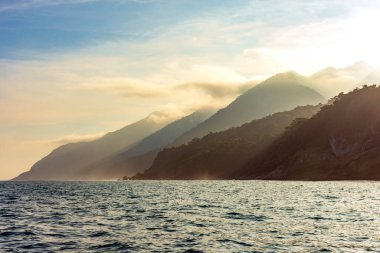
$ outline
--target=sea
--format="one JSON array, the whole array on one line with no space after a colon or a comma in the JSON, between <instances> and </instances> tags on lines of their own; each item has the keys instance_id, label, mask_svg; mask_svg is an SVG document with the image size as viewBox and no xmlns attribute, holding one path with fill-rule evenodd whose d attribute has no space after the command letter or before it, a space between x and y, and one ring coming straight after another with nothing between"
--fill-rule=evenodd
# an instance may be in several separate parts
<instances>
[{"instance_id":1,"label":"sea","mask_svg":"<svg viewBox=\"0 0 380 253\"><path fill-rule=\"evenodd\" d=\"M252 252L380 252L380 182L342 182L240 181L117 181L113 182L0 182L0 252Z\"/></svg>"}]
</instances>

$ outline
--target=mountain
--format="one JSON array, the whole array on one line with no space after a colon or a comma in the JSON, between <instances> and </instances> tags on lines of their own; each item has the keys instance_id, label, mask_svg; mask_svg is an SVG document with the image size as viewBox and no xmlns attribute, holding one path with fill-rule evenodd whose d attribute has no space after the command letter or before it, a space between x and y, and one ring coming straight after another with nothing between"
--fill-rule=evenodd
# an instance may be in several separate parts
<instances>
[{"instance_id":1,"label":"mountain","mask_svg":"<svg viewBox=\"0 0 380 253\"><path fill-rule=\"evenodd\" d=\"M119 155L126 157L130 157L142 154L155 149L160 149L166 146L174 141L178 137L204 121L212 115L216 111L212 110L202 110L193 113L176 121L169 124L165 127L145 138L134 146Z\"/></svg>"},{"instance_id":2,"label":"mountain","mask_svg":"<svg viewBox=\"0 0 380 253\"><path fill-rule=\"evenodd\" d=\"M365 76L367 77L364 78L363 79L361 83L363 83L369 85L380 83L380 70L378 70L380 69L376 70Z\"/></svg>"},{"instance_id":3,"label":"mountain","mask_svg":"<svg viewBox=\"0 0 380 253\"><path fill-rule=\"evenodd\" d=\"M171 123L154 133L143 139L135 145L125 150L109 156L101 160L94 164L89 165L86 169L82 171L78 177L89 179L116 179L121 178L124 176L132 176L139 172L146 170L152 163L158 152L162 150L166 146L175 140L179 136L192 128L212 115L214 111L210 110L202 110L193 113L187 116L177 120Z\"/></svg>"},{"instance_id":4,"label":"mountain","mask_svg":"<svg viewBox=\"0 0 380 253\"><path fill-rule=\"evenodd\" d=\"M311 83L310 87L322 94L326 98L331 98L337 95L341 92L348 92L359 86L364 83L372 84L380 81L377 74L375 76L376 70L368 64L364 62L358 62L344 68L339 68L329 67L317 72L310 76Z\"/></svg>"},{"instance_id":5,"label":"mountain","mask_svg":"<svg viewBox=\"0 0 380 253\"><path fill-rule=\"evenodd\" d=\"M173 120L170 116L164 113L154 112L146 118L114 132L109 133L102 137L96 140L88 142L71 143L62 146L54 150L48 155L33 165L30 171L21 174L13 180L74 180L80 178L81 171L90 165L120 150L125 150L125 148L132 145L161 128Z\"/></svg>"},{"instance_id":6,"label":"mountain","mask_svg":"<svg viewBox=\"0 0 380 253\"><path fill-rule=\"evenodd\" d=\"M254 157L231 178L258 179L294 180L380 180L380 88L374 85L353 91L345 95L339 95L333 104L324 106L318 114L308 120L299 121L291 126L285 134L259 155Z\"/></svg>"},{"instance_id":7,"label":"mountain","mask_svg":"<svg viewBox=\"0 0 380 253\"><path fill-rule=\"evenodd\" d=\"M239 126L254 119L258 119L277 112L289 110L301 105L317 104L325 100L319 93L308 87L311 84L309 79L294 72L286 72L274 76L255 86L241 95L234 101L225 108L220 110L211 117L177 139L173 144L173 146L184 144L196 137L202 137L211 132L221 131L233 127Z\"/></svg>"},{"instance_id":8,"label":"mountain","mask_svg":"<svg viewBox=\"0 0 380 253\"><path fill-rule=\"evenodd\" d=\"M142 174L139 174L134 178L139 179L220 179L227 178L232 173L234 169L238 168L245 164L253 155L258 153L268 146L285 131L286 127L290 125L292 121L298 118L309 118L319 110L321 105L309 106L298 107L293 110L274 114L258 120L253 121L244 125L221 132L208 134L201 139L197 138L193 139L190 143L176 147L165 149L158 154L152 166Z\"/></svg>"}]
</instances>

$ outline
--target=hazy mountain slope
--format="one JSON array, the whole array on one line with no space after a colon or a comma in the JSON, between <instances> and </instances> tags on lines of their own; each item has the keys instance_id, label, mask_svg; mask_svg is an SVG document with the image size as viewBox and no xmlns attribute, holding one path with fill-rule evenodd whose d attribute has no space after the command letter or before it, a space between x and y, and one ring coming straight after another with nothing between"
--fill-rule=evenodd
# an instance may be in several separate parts
<instances>
[{"instance_id":1,"label":"hazy mountain slope","mask_svg":"<svg viewBox=\"0 0 380 253\"><path fill-rule=\"evenodd\" d=\"M252 156L265 148L284 132L285 128L296 118L310 117L318 111L321 105L317 106L310 106L298 107L291 111L277 113L241 126L217 133L209 134L201 139L195 139L186 145L163 150L157 156L152 166L145 172L135 178L139 179L219 179L226 178L232 173L234 169L238 168L247 162Z\"/></svg>"},{"instance_id":2,"label":"hazy mountain slope","mask_svg":"<svg viewBox=\"0 0 380 253\"><path fill-rule=\"evenodd\" d=\"M156 132L145 138L127 150L113 154L87 167L78 177L85 179L117 179L126 176L132 176L138 172L146 170L152 163L157 153L163 148L169 144L182 134L200 123L209 117L214 112L211 110L205 110L201 111L198 111L171 123Z\"/></svg>"},{"instance_id":3,"label":"hazy mountain slope","mask_svg":"<svg viewBox=\"0 0 380 253\"><path fill-rule=\"evenodd\" d=\"M310 88L306 87L311 82L306 78L294 72L288 72L286 73L278 74L270 78L258 85L245 92L229 105L212 116L208 119L180 137L174 142L173 146L184 144L196 137L201 137L211 132L225 130L229 128L239 126L254 119L262 118L273 113L292 109L300 105L317 104L324 101L324 98L318 93Z\"/></svg>"},{"instance_id":4,"label":"hazy mountain slope","mask_svg":"<svg viewBox=\"0 0 380 253\"><path fill-rule=\"evenodd\" d=\"M367 75L361 82L361 83L370 85L375 84L376 84L380 83L380 70L378 70L380 69L376 70Z\"/></svg>"},{"instance_id":5,"label":"hazy mountain slope","mask_svg":"<svg viewBox=\"0 0 380 253\"><path fill-rule=\"evenodd\" d=\"M103 159L89 166L80 173L77 177L84 180L114 180L123 178L125 176L130 177L149 168L157 155L157 153L162 149L155 149L142 154L130 157L126 157L119 154L114 154L109 157Z\"/></svg>"},{"instance_id":6,"label":"hazy mountain slope","mask_svg":"<svg viewBox=\"0 0 380 253\"><path fill-rule=\"evenodd\" d=\"M198 111L191 114L176 121L171 123L165 127L145 138L134 146L119 155L126 157L136 156L155 149L159 149L166 146L171 143L177 138L184 133L188 131L199 124L204 121L212 115L216 111L212 110L206 110L202 111Z\"/></svg>"},{"instance_id":7,"label":"hazy mountain slope","mask_svg":"<svg viewBox=\"0 0 380 253\"><path fill-rule=\"evenodd\" d=\"M317 72L310 76L311 84L309 86L321 94L326 98L330 98L337 95L341 92L348 92L361 85L364 83L370 82L371 85L375 80L376 82L380 81L374 74L375 69L366 63L364 62L358 62L354 64L344 68L339 68L329 67Z\"/></svg>"},{"instance_id":8,"label":"hazy mountain slope","mask_svg":"<svg viewBox=\"0 0 380 253\"><path fill-rule=\"evenodd\" d=\"M249 162L236 174L234 178L252 178L298 180L336 180L340 179L349 180L359 179L368 180L380 180L380 87L371 86L341 96L331 105L323 107L321 111L312 118L296 124L259 156L254 158Z\"/></svg>"},{"instance_id":9,"label":"hazy mountain slope","mask_svg":"<svg viewBox=\"0 0 380 253\"><path fill-rule=\"evenodd\" d=\"M146 118L114 132L109 133L102 137L96 140L88 142L74 143L64 145L54 150L48 155L33 165L30 171L24 173L15 178L14 180L62 180L77 179L80 174L81 170L93 163L102 159L119 150L124 149L128 146L133 144L150 134L158 130L172 120L167 114L156 112L150 115Z\"/></svg>"}]
</instances>

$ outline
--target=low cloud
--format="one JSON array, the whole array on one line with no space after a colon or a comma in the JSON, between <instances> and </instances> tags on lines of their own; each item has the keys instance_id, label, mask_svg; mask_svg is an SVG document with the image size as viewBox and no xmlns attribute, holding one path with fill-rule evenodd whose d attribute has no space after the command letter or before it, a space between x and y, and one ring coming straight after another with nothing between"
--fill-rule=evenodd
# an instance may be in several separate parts
<instances>
[{"instance_id":1,"label":"low cloud","mask_svg":"<svg viewBox=\"0 0 380 253\"><path fill-rule=\"evenodd\" d=\"M127 98L139 98L144 99L159 98L171 94L167 91L167 87L161 87L161 85L157 85L142 81L137 79L129 78L100 78L96 79L92 79L83 84L75 89L89 90L96 91L113 93Z\"/></svg>"},{"instance_id":2,"label":"low cloud","mask_svg":"<svg viewBox=\"0 0 380 253\"><path fill-rule=\"evenodd\" d=\"M168 85L164 85L138 79L130 78L106 78L99 77L95 78L92 78L83 83L79 86L72 88L77 90L96 91L112 93L126 98L151 99L169 98L174 96L188 96L191 94L196 94L200 95L200 93L208 96L213 99L224 99L230 97L236 97L253 86L253 83L249 82L228 83L216 80L215 82L206 81L188 82L180 84Z\"/></svg>"},{"instance_id":3,"label":"low cloud","mask_svg":"<svg viewBox=\"0 0 380 253\"><path fill-rule=\"evenodd\" d=\"M161 111L155 111L148 115L147 119L156 123L170 122L175 120L186 115L186 110L181 110L177 108L166 108L165 110Z\"/></svg>"},{"instance_id":4,"label":"low cloud","mask_svg":"<svg viewBox=\"0 0 380 253\"><path fill-rule=\"evenodd\" d=\"M82 135L74 133L56 138L48 140L40 140L36 141L36 143L43 144L48 144L46 145L57 147L65 144L72 143L83 142L92 141L101 137L105 135L107 133L103 132L99 132L99 133L90 134L86 134Z\"/></svg>"},{"instance_id":5,"label":"low cloud","mask_svg":"<svg viewBox=\"0 0 380 253\"><path fill-rule=\"evenodd\" d=\"M199 90L205 93L215 99L219 99L229 97L234 97L244 92L253 86L254 85L250 83L242 84L226 84L206 83L198 82L196 83L187 83L176 86L175 90Z\"/></svg>"}]
</instances>

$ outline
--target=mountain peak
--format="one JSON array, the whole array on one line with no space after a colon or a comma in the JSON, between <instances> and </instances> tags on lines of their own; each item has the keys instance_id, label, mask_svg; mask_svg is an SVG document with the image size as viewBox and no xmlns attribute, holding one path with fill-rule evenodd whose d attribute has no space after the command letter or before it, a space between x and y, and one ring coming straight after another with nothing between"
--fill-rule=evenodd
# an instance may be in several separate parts
<instances>
[{"instance_id":1,"label":"mountain peak","mask_svg":"<svg viewBox=\"0 0 380 253\"><path fill-rule=\"evenodd\" d=\"M274 78L272 79L279 78L305 78L305 77L298 73L294 71L286 71L288 72L284 72L276 74L269 79L271 79Z\"/></svg>"},{"instance_id":2,"label":"mountain peak","mask_svg":"<svg viewBox=\"0 0 380 253\"><path fill-rule=\"evenodd\" d=\"M367 63L368 62L362 61L358 61L351 65L346 67L345 69L361 69L363 70L372 69L372 66Z\"/></svg>"},{"instance_id":3,"label":"mountain peak","mask_svg":"<svg viewBox=\"0 0 380 253\"><path fill-rule=\"evenodd\" d=\"M202 137L206 135L210 132L215 132L225 130L232 127L236 127L255 119L258 119L280 111L290 110L300 105L317 104L326 100L317 92L309 87L311 82L309 79L300 75L295 72L286 72L278 74L255 86L242 94L226 107L220 110L204 122L203 122L176 140L173 145L177 145L184 144L196 137Z\"/></svg>"},{"instance_id":4,"label":"mountain peak","mask_svg":"<svg viewBox=\"0 0 380 253\"><path fill-rule=\"evenodd\" d=\"M304 76L303 76L298 73L294 71L287 71L289 72L278 73L262 82L261 85L265 85L282 84L288 84L292 83L297 84L303 84L308 83L308 78Z\"/></svg>"},{"instance_id":5,"label":"mountain peak","mask_svg":"<svg viewBox=\"0 0 380 253\"><path fill-rule=\"evenodd\" d=\"M334 67L330 66L331 67L327 67L317 72L313 73L310 77L310 78L315 79L322 78L326 76L332 76L336 75L336 73L340 70Z\"/></svg>"},{"instance_id":6,"label":"mountain peak","mask_svg":"<svg viewBox=\"0 0 380 253\"><path fill-rule=\"evenodd\" d=\"M350 75L354 76L357 75L361 76L365 75L369 73L373 70L373 67L367 63L363 61L358 61L358 62L343 68L339 68L333 67L331 66L323 69L311 75L310 77L315 79L316 78L333 77L339 77L339 75L346 75L344 76Z\"/></svg>"}]
</instances>

